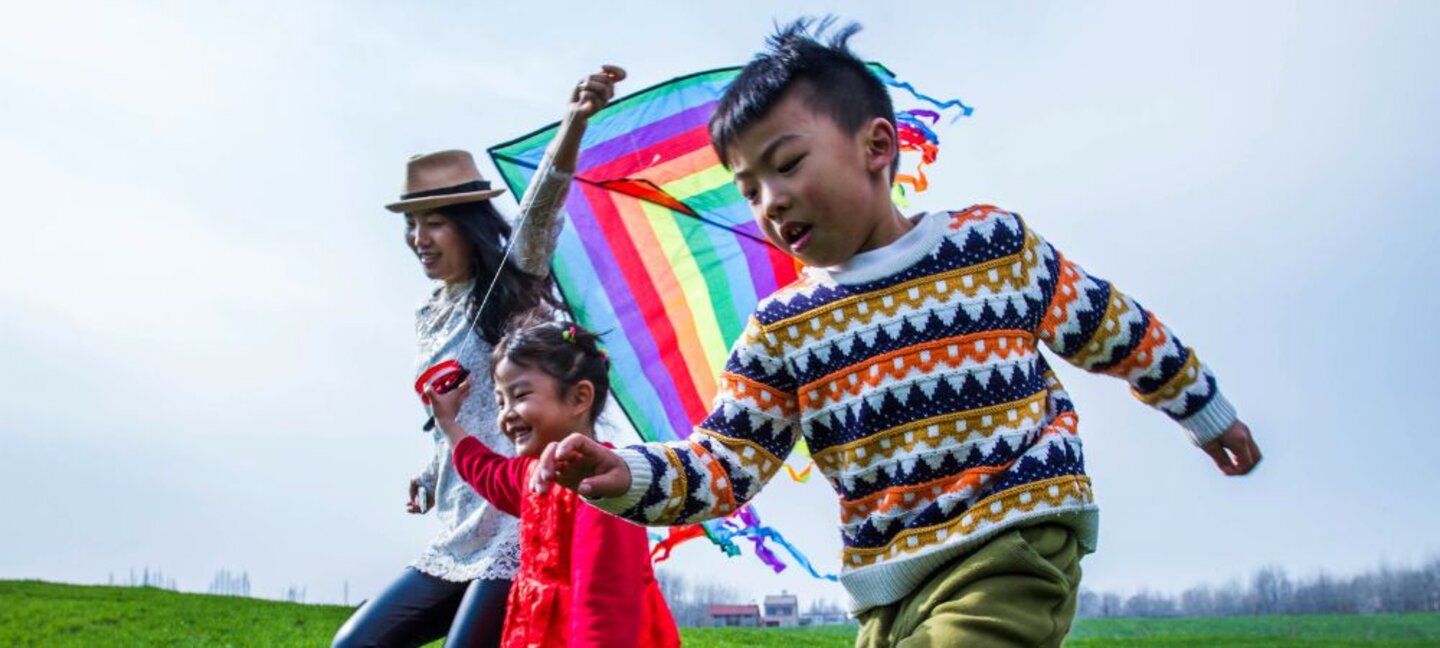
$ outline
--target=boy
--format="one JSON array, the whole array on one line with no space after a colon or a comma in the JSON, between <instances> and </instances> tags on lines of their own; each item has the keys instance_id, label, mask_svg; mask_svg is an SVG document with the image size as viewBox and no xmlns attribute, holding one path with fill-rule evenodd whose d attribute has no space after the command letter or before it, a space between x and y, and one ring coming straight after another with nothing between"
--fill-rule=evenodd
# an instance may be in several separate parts
<instances>
[{"instance_id":1,"label":"boy","mask_svg":"<svg viewBox=\"0 0 1440 648\"><path fill-rule=\"evenodd\" d=\"M685 524L726 516L755 496L802 434L841 501L842 581L861 621L860 646L984 645L1059 646L1068 631L1076 608L1080 556L1094 549L1096 514L1070 399L1038 350L1041 343L1076 366L1125 378L1139 399L1176 419L1227 475L1248 474L1261 456L1209 370L1152 313L1062 256L1016 215L990 206L905 217L889 199L898 156L892 105L884 87L845 46L854 24L823 45L810 36L808 20L782 29L727 90L710 124L712 141L770 241L808 266L802 278L760 303L728 361L714 411L686 441L610 450L583 436L572 436L544 451L534 487L556 483L579 491L602 509L649 526Z\"/></svg>"}]
</instances>

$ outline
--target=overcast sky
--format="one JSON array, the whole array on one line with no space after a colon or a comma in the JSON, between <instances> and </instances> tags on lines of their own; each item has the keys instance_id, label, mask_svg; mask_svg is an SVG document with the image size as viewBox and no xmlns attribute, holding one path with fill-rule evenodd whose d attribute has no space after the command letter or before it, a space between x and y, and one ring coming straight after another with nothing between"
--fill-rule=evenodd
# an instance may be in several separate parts
<instances>
[{"instance_id":1,"label":"overcast sky","mask_svg":"<svg viewBox=\"0 0 1440 648\"><path fill-rule=\"evenodd\" d=\"M403 513L404 485L431 452L412 390L413 312L430 287L402 242L401 220L381 208L397 195L408 155L456 146L476 151L555 120L575 79L607 61L628 67L630 91L688 72L746 62L776 20L831 11L866 25L852 45L932 95L963 98L976 112L949 130L919 209L956 208L983 201L1017 211L1063 251L1153 309L1214 368L1267 456L1256 475L1225 479L1170 420L1132 400L1123 383L1059 367L1077 405L1102 515L1099 553L1085 559L1086 587L1164 590L1240 577L1262 564L1339 573L1422 560L1440 552L1436 467L1440 438L1424 407L1435 394L1436 241L1440 241L1440 76L1440 4L1429 2L904 3L82 2L14 3L0 26L0 187L6 200L0 261L0 577L96 583L149 565L202 592L217 569L248 570L257 596L305 585L312 601L339 601L348 579L352 602L373 594L422 549L436 521ZM819 479L803 486L777 482L758 499L762 512L827 571L838 570L837 504ZM699 541L682 547L666 568L732 586L754 598L782 589L840 600L839 588L792 571L773 576L754 558L727 559Z\"/></svg>"}]
</instances>

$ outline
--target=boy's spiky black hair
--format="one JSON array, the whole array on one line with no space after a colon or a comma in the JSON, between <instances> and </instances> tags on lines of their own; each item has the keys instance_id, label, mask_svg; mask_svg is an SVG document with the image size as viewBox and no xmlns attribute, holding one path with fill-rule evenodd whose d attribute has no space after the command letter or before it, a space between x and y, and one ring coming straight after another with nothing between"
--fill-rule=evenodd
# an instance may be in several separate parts
<instances>
[{"instance_id":1,"label":"boy's spiky black hair","mask_svg":"<svg viewBox=\"0 0 1440 648\"><path fill-rule=\"evenodd\" d=\"M893 104L884 85L847 46L847 41L862 28L858 23L850 23L834 31L825 44L818 41L836 24L833 15L821 19L802 18L780 27L766 40L767 47L745 66L723 95L709 123L710 137L722 163L729 167L729 149L743 132L765 117L787 91L801 86L805 92L804 102L813 109L828 116L846 133L852 134L876 116L895 124ZM899 167L898 153L891 172Z\"/></svg>"}]
</instances>

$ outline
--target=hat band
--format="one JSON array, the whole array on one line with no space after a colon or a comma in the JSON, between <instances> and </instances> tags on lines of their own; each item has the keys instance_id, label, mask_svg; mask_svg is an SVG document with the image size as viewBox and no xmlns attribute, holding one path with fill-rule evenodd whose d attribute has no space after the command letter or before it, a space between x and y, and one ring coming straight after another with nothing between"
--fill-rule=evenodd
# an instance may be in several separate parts
<instances>
[{"instance_id":1,"label":"hat band","mask_svg":"<svg viewBox=\"0 0 1440 648\"><path fill-rule=\"evenodd\" d=\"M407 193L401 195L401 200L409 200L421 198L466 193L489 190L491 186L489 181L472 181L452 186L429 190Z\"/></svg>"}]
</instances>

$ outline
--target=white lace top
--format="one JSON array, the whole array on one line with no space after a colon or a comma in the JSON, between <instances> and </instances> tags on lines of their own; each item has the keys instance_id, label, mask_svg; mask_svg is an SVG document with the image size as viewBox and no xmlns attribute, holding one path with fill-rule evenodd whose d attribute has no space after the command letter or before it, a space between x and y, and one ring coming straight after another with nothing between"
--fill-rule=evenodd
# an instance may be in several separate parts
<instances>
[{"instance_id":1,"label":"white lace top","mask_svg":"<svg viewBox=\"0 0 1440 648\"><path fill-rule=\"evenodd\" d=\"M443 528L411 566L426 574L451 581L483 579L512 579L519 565L518 520L495 509L458 476L453 465L449 443L437 426L431 431L435 454L418 479L435 497L434 511ZM471 292L479 289L482 299L491 279L486 277L456 286L441 286L417 312L416 325L418 344L416 375L445 359L456 359L471 372L472 388L457 417L461 426L498 453L512 455L512 443L499 432L489 362L492 346L476 333L465 309ZM550 168L547 155L521 203L522 226L517 218L516 242L509 256L524 272L546 276L562 224L559 213L573 175Z\"/></svg>"}]
</instances>

